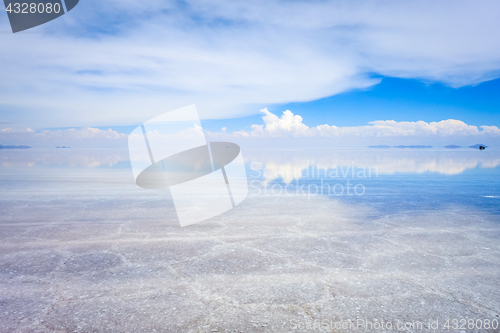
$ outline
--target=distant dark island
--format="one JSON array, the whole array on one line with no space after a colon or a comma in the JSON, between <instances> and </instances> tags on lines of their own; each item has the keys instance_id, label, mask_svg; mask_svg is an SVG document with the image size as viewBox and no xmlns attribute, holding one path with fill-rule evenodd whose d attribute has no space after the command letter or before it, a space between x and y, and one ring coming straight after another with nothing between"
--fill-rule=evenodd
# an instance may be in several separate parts
<instances>
[{"instance_id":1,"label":"distant dark island","mask_svg":"<svg viewBox=\"0 0 500 333\"><path fill-rule=\"evenodd\" d=\"M477 144L469 146L469 148L484 150L486 148L488 148L488 146L483 144ZM482 149L480 148L483 147Z\"/></svg>"},{"instance_id":2,"label":"distant dark island","mask_svg":"<svg viewBox=\"0 0 500 333\"><path fill-rule=\"evenodd\" d=\"M24 145L14 146L16 145L0 145L0 149L26 149L31 148L31 147Z\"/></svg>"},{"instance_id":3,"label":"distant dark island","mask_svg":"<svg viewBox=\"0 0 500 333\"><path fill-rule=\"evenodd\" d=\"M453 149L461 148L461 146L455 145L446 145L448 146L444 146L444 148Z\"/></svg>"},{"instance_id":4,"label":"distant dark island","mask_svg":"<svg viewBox=\"0 0 500 333\"><path fill-rule=\"evenodd\" d=\"M384 149L391 148L390 146L386 145L380 145L376 146L368 146L368 148L382 148Z\"/></svg>"},{"instance_id":5,"label":"distant dark island","mask_svg":"<svg viewBox=\"0 0 500 333\"><path fill-rule=\"evenodd\" d=\"M432 146L422 145L400 145L398 146L394 146L394 148L409 148L413 149L417 148L415 149L428 148L432 148Z\"/></svg>"},{"instance_id":6,"label":"distant dark island","mask_svg":"<svg viewBox=\"0 0 500 333\"><path fill-rule=\"evenodd\" d=\"M68 146L69 147L64 146L60 147L62 146L58 146L55 148L71 148Z\"/></svg>"}]
</instances>

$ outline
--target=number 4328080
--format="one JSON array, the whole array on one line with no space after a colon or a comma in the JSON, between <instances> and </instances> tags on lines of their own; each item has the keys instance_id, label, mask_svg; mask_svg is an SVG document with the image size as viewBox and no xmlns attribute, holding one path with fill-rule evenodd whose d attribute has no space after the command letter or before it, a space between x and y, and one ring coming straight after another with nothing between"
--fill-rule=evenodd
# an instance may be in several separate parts
<instances>
[{"instance_id":1,"label":"number 4328080","mask_svg":"<svg viewBox=\"0 0 500 333\"><path fill-rule=\"evenodd\" d=\"M443 326L444 329L452 329L456 330L459 329L463 330L470 329L497 329L499 326L499 321L496 319L491 320L487 319L481 320L483 319L459 319L461 320L455 319L448 319Z\"/></svg>"},{"instance_id":2,"label":"number 4328080","mask_svg":"<svg viewBox=\"0 0 500 333\"><path fill-rule=\"evenodd\" d=\"M29 3L31 4L25 3L9 3L6 9L7 12L16 14L20 13L27 14L32 13L30 14L39 13L59 13L61 9L61 5L58 3L53 4L51 3Z\"/></svg>"}]
</instances>

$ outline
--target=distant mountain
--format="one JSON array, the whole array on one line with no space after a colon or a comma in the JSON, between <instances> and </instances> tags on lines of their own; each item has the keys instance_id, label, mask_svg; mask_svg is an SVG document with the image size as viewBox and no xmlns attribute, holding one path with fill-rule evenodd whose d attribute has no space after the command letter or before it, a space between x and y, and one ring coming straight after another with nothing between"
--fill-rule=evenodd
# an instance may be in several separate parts
<instances>
[{"instance_id":1,"label":"distant mountain","mask_svg":"<svg viewBox=\"0 0 500 333\"><path fill-rule=\"evenodd\" d=\"M469 146L469 148L478 149L479 149L480 146L482 146L486 148L488 148L488 146L483 144L477 144Z\"/></svg>"},{"instance_id":2,"label":"distant mountain","mask_svg":"<svg viewBox=\"0 0 500 333\"><path fill-rule=\"evenodd\" d=\"M368 146L368 148L381 148L385 149L387 148L391 148L390 146L386 145L379 145L377 146Z\"/></svg>"},{"instance_id":3,"label":"distant mountain","mask_svg":"<svg viewBox=\"0 0 500 333\"><path fill-rule=\"evenodd\" d=\"M24 145L15 146L13 145L0 145L0 149L26 149L31 148L31 147Z\"/></svg>"},{"instance_id":4,"label":"distant mountain","mask_svg":"<svg viewBox=\"0 0 500 333\"><path fill-rule=\"evenodd\" d=\"M455 145L446 145L448 146L444 146L444 148L452 149L461 148L461 146Z\"/></svg>"},{"instance_id":5,"label":"distant mountain","mask_svg":"<svg viewBox=\"0 0 500 333\"><path fill-rule=\"evenodd\" d=\"M400 145L398 146L394 146L394 148L408 148L415 149L415 148L419 149L424 148L432 148L432 146L420 145Z\"/></svg>"}]
</instances>

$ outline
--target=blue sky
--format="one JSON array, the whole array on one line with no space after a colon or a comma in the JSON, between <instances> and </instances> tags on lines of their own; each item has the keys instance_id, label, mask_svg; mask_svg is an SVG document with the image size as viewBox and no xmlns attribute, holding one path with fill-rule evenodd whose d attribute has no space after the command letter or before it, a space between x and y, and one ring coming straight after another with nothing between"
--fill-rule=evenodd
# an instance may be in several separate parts
<instances>
[{"instance_id":1,"label":"blue sky","mask_svg":"<svg viewBox=\"0 0 500 333\"><path fill-rule=\"evenodd\" d=\"M367 124L374 120L417 121L434 122L446 119L459 119L469 124L478 126L483 125L491 125L500 126L500 79L491 80L476 85L457 88L450 87L439 83L431 83L416 79L405 79L386 77L380 77L381 82L368 88L351 91L308 102L295 102L268 106L269 111L279 115L282 111L288 110L301 115L308 126L315 126L325 124L334 124L338 126L355 126ZM249 129L252 124L262 124L262 115L258 113L250 116L225 119L202 120L204 128L211 131L217 131L224 127L229 131L237 131L243 129ZM127 126L110 126L96 126L101 129L111 128L121 133L130 133L137 125L133 124Z\"/></svg>"},{"instance_id":2,"label":"blue sky","mask_svg":"<svg viewBox=\"0 0 500 333\"><path fill-rule=\"evenodd\" d=\"M207 131L247 132L253 135L328 135L361 135L390 136L468 135L497 136L495 127L500 126L498 91L500 87L500 40L496 34L500 29L500 2L491 0L474 3L467 1L291 1L151 0L146 7L142 2L117 0L106 1L82 0L70 13L24 33L10 34L6 15L0 15L0 79L0 138L5 142L21 141L46 129L53 130L94 128L127 134L134 126L165 112L195 103ZM110 133L62 131L58 135L96 136L104 140ZM269 126L263 133L251 132L262 125ZM329 124L328 134L316 126ZM262 120L264 107L271 113ZM280 119L285 110L292 112Z\"/></svg>"},{"instance_id":3,"label":"blue sky","mask_svg":"<svg viewBox=\"0 0 500 333\"><path fill-rule=\"evenodd\" d=\"M348 92L306 103L289 103L279 107L293 110L315 125L325 123L333 123L339 126L354 126L376 120L416 121L421 120L428 122L452 118L461 120L469 124L482 125L500 125L500 79L488 81L477 85L458 88L452 88L439 83L431 83L423 82L417 79L402 79L386 77L382 79L381 83L366 90Z\"/></svg>"},{"instance_id":4,"label":"blue sky","mask_svg":"<svg viewBox=\"0 0 500 333\"><path fill-rule=\"evenodd\" d=\"M459 119L467 123L478 126L483 125L491 125L500 126L500 78L474 85L457 88L450 87L440 83L434 83L416 79L405 79L386 77L381 77L381 82L368 88L351 91L308 102L296 102L274 105L267 107L271 112L278 113L288 110L301 115L308 126L315 126L327 123L339 126L354 126L363 125L375 120L416 121L434 122L446 119ZM261 122L261 114L246 117L220 120L204 121L204 127L214 131L224 127L231 131L241 129Z\"/></svg>"}]
</instances>

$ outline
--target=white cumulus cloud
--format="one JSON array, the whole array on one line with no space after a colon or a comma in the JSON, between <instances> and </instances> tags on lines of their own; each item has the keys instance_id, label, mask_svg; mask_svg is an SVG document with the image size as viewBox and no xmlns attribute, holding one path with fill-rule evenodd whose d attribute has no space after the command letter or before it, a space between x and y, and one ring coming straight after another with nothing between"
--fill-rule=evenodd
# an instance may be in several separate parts
<instances>
[{"instance_id":1,"label":"white cumulus cloud","mask_svg":"<svg viewBox=\"0 0 500 333\"><path fill-rule=\"evenodd\" d=\"M434 122L415 121L415 122L387 120L372 121L368 125L340 127L326 124L311 127L305 124L302 117L294 114L289 110L282 112L281 116L274 114L266 108L261 110L263 124L252 124L249 130L229 131L225 127L219 132L204 131L200 126L196 125L181 132L169 134L161 134L156 131L147 132L150 140L168 141L172 144L179 141L200 139L204 141L203 134L210 141L224 140L237 142L241 139L251 142L266 142L270 144L280 141L285 146L294 147L297 141L303 142L306 148L308 143L319 143L324 146L329 142L323 140L338 140L348 146L354 146L358 143L363 142L363 146L380 143L395 145L409 142L416 144L428 143L432 140L452 140L459 139L469 144L475 144L478 139L500 141L500 129L496 126L476 126L467 124L461 120L450 119ZM29 128L24 130L10 128L0 129L0 144L28 145L36 147L70 146L77 147L127 147L127 135L110 129L106 130L88 127L79 129L45 130L37 132ZM376 140L387 140L382 142Z\"/></svg>"},{"instance_id":2,"label":"white cumulus cloud","mask_svg":"<svg viewBox=\"0 0 500 333\"><path fill-rule=\"evenodd\" d=\"M434 147L441 147L452 144L467 146L477 144L496 145L500 144L500 129L495 126L480 126L470 125L460 120L450 119L434 122L416 121L412 122L406 121L383 120L373 121L366 125L358 126L348 126L342 127L326 124L310 127L303 122L303 118L299 115L295 115L289 110L284 111L281 116L276 115L265 109L261 109L263 124L257 124L251 125L249 130L229 131L214 132L206 131L207 138L211 141L224 140L236 142L246 147L257 147L264 149L274 146L293 148L359 148L376 145L387 145L391 146L406 145L430 145Z\"/></svg>"},{"instance_id":3,"label":"white cumulus cloud","mask_svg":"<svg viewBox=\"0 0 500 333\"><path fill-rule=\"evenodd\" d=\"M393 120L373 121L369 125L349 127L340 127L326 124L313 127L310 127L303 123L303 118L299 115L295 115L289 110L284 111L280 117L272 113L266 108L261 110L264 125L252 125L250 131L236 131L230 134L225 130L219 133L208 133L211 135L223 135L235 137L247 137L270 138L287 137L291 138L312 137L337 137L341 136L384 137L417 136L427 137L432 136L438 136L442 137L451 136L484 136L489 135L500 136L500 129L495 126L479 126L469 125L460 120L450 119L444 120L437 122L428 122L420 121L410 122L406 121L398 122Z\"/></svg>"}]
</instances>

